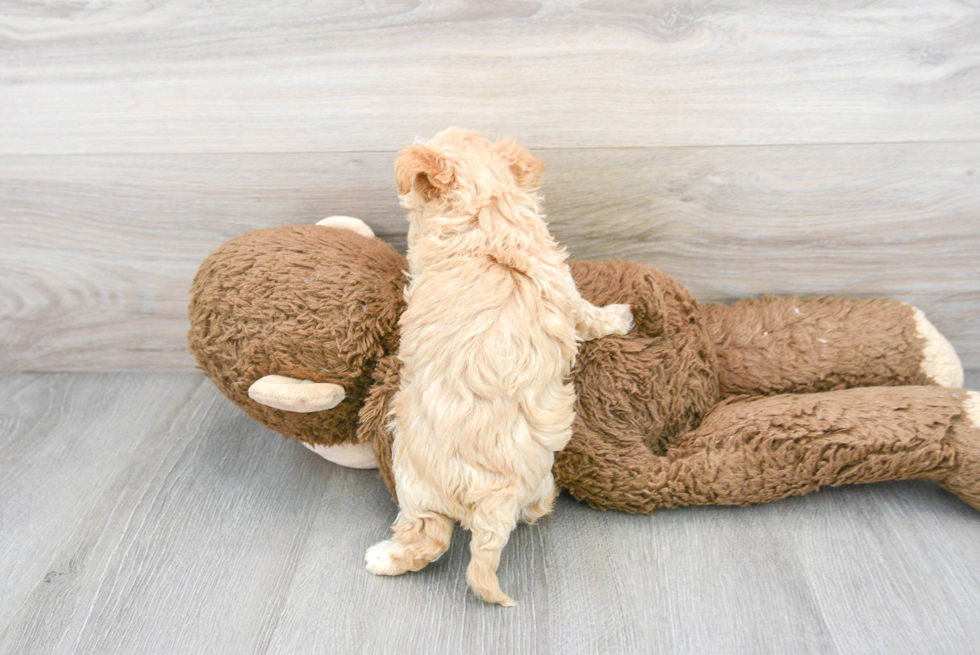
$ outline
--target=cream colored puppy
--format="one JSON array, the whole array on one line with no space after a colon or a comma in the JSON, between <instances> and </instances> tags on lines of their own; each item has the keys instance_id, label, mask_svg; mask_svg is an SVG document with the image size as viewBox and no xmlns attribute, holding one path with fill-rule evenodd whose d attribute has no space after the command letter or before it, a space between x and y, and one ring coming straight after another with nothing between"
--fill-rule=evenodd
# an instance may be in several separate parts
<instances>
[{"instance_id":1,"label":"cream colored puppy","mask_svg":"<svg viewBox=\"0 0 980 655\"><path fill-rule=\"evenodd\" d=\"M515 602L500 590L496 573L501 553L519 518L531 523L551 511L556 493L551 471L555 453L568 444L573 420L574 389L568 378L579 341L628 332L633 324L628 305L595 306L580 297L566 263L566 255L549 234L535 193L544 165L511 139L493 144L476 133L452 128L437 135L431 142L402 149L395 166L401 204L409 213L407 307L400 320L401 384L393 402L393 471L400 510L392 539L376 544L366 552L367 569L375 574L396 575L421 569L447 551L454 520L472 532L467 581L485 601L511 607Z\"/></svg>"}]
</instances>

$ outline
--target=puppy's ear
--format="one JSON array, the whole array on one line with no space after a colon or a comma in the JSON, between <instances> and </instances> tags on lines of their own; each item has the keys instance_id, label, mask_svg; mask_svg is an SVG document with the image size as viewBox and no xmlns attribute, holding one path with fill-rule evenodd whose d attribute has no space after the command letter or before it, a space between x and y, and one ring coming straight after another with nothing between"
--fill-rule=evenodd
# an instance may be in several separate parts
<instances>
[{"instance_id":1,"label":"puppy's ear","mask_svg":"<svg viewBox=\"0 0 980 655\"><path fill-rule=\"evenodd\" d=\"M497 151L508 162L512 172L519 186L526 190L538 189L545 167L544 163L521 146L513 138L505 138L496 144Z\"/></svg>"},{"instance_id":2,"label":"puppy's ear","mask_svg":"<svg viewBox=\"0 0 980 655\"><path fill-rule=\"evenodd\" d=\"M399 195L404 195L410 192L416 183L420 192L427 201L441 196L449 187L453 180L453 171L451 165L445 157L425 145L412 145L402 149L395 163L395 172Z\"/></svg>"}]
</instances>

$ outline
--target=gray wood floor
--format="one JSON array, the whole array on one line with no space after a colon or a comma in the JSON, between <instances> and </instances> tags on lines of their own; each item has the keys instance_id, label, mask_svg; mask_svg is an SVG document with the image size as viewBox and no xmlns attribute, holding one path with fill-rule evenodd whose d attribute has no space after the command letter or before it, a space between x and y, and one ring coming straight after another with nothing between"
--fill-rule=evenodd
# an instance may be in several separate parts
<instances>
[{"instance_id":1,"label":"gray wood floor","mask_svg":"<svg viewBox=\"0 0 980 655\"><path fill-rule=\"evenodd\" d=\"M544 524L518 528L501 564L502 586L521 603L513 611L484 605L467 592L464 579L466 534L459 534L445 558L421 572L394 579L372 577L362 567L363 549L384 536L395 510L375 472L339 468L251 422L195 373L0 374L0 561L0 653L562 653L980 653L980 515L932 484L905 482L836 489L754 508L680 508L650 517L594 512L564 496ZM972 373L966 386L978 388L980 373Z\"/></svg>"}]
</instances>

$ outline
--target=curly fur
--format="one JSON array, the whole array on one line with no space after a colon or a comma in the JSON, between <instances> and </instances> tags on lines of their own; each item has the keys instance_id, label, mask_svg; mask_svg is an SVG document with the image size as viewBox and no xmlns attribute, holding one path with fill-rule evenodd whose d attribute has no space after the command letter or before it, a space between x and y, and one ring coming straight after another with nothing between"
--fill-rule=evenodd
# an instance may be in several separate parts
<instances>
[{"instance_id":1,"label":"curly fur","mask_svg":"<svg viewBox=\"0 0 980 655\"><path fill-rule=\"evenodd\" d=\"M600 309L581 299L572 281L565 254L549 234L533 192L543 165L511 140L493 144L472 132L450 129L426 144L407 147L397 159L396 172L403 207L409 210L409 284L405 293L407 307L400 320L400 385L393 402L392 469L401 509L392 540L373 545L365 557L371 572L392 575L420 569L447 549L453 520L473 532L467 582L486 601L509 606L515 603L499 589L496 572L501 552L519 518L533 522L550 511L556 491L551 473L555 452L564 448L571 436L576 393L568 377L579 341L628 331L632 323L627 308L618 304Z\"/></svg>"}]
</instances>

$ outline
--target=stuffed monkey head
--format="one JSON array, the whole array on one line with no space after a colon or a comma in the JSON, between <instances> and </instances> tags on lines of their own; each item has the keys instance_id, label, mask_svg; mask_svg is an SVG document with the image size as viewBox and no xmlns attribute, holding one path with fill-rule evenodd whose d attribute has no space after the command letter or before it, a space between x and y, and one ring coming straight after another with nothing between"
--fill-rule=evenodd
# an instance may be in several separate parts
<instances>
[{"instance_id":1,"label":"stuffed monkey head","mask_svg":"<svg viewBox=\"0 0 980 655\"><path fill-rule=\"evenodd\" d=\"M308 444L330 446L355 442L360 409L373 382L372 375L379 359L397 351L397 320L404 308L403 290L407 265L406 260L384 241L342 229L311 225L258 230L232 239L213 252L200 267L191 288L189 346L200 367L229 399L259 422L285 436ZM342 386L344 400L327 411L300 413L276 409L250 399L248 391L253 383L269 374Z\"/></svg>"}]
</instances>

